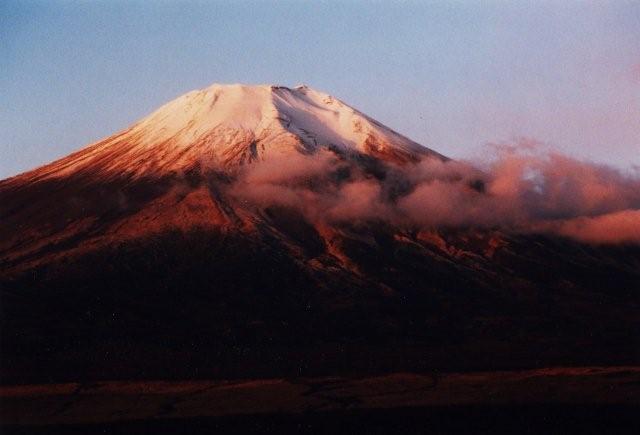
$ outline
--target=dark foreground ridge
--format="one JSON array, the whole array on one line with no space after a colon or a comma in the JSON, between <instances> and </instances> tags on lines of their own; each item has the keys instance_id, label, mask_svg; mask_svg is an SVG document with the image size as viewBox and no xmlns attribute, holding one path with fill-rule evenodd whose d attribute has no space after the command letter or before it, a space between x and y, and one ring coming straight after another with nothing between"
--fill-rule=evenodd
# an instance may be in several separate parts
<instances>
[{"instance_id":1,"label":"dark foreground ridge","mask_svg":"<svg viewBox=\"0 0 640 435\"><path fill-rule=\"evenodd\" d=\"M627 434L637 434L640 428L637 417L640 407L632 405L559 405L536 404L532 405L469 405L417 408L398 408L379 410L325 411L293 415L284 414L141 421L87 425L64 425L39 427L5 426L2 433L8 435L33 435L150 434L163 435L184 433L197 434L350 434L358 433L377 434L445 434L458 433L491 434L502 433L525 434L553 433L600 434L606 433Z\"/></svg>"},{"instance_id":2,"label":"dark foreground ridge","mask_svg":"<svg viewBox=\"0 0 640 435\"><path fill-rule=\"evenodd\" d=\"M182 430L191 433L341 433L364 431L368 433L446 433L470 430L475 433L554 431L592 433L632 432L639 427L634 415L640 410L640 367L597 368L585 367L503 372L416 374L401 373L383 376L354 378L336 377L237 381L133 382L102 382L90 384L64 384L7 386L0 388L1 417L4 433L156 433L176 433Z\"/></svg>"}]
</instances>

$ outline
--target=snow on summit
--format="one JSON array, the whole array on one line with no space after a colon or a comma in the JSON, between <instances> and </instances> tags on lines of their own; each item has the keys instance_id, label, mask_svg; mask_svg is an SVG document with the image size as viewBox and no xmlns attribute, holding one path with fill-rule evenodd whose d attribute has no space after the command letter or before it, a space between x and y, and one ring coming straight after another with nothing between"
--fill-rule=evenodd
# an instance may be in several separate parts
<instances>
[{"instance_id":1,"label":"snow on summit","mask_svg":"<svg viewBox=\"0 0 640 435\"><path fill-rule=\"evenodd\" d=\"M372 135L390 145L394 145L408 152L422 152L422 147L374 121L336 98L303 85L293 88L271 85L250 86L237 84L231 85L215 84L202 90L190 92L169 103L139 123L139 127L146 129L161 125L165 130L157 132L157 137L177 135L188 142L195 139L212 130L221 129L231 129L251 132L258 138L277 133L289 132L297 136L308 146L331 145L362 150L365 140Z\"/></svg>"},{"instance_id":2,"label":"snow on summit","mask_svg":"<svg viewBox=\"0 0 640 435\"><path fill-rule=\"evenodd\" d=\"M139 176L184 171L196 164L207 164L228 167L268 159L270 155L297 152L312 154L324 148L344 153L365 154L400 162L416 160L426 155L441 156L384 126L334 97L303 85L292 88L270 85L214 84L206 88L189 92L164 105L126 130L83 149L62 159L19 177L30 176L49 178L88 171L108 175L126 174Z\"/></svg>"}]
</instances>

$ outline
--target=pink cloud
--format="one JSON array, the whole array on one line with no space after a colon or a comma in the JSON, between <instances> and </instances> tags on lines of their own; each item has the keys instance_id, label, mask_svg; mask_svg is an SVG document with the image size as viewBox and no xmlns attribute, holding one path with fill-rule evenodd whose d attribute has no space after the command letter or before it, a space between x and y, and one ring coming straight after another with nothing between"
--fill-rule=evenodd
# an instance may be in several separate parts
<instances>
[{"instance_id":1,"label":"pink cloud","mask_svg":"<svg viewBox=\"0 0 640 435\"><path fill-rule=\"evenodd\" d=\"M638 241L640 232L640 173L626 174L607 166L581 161L547 150L533 141L523 141L512 145L495 147L496 155L492 161L479 165L469 163L431 159L402 167L387 165L384 177L373 177L363 166L337 157L330 153L256 163L251 171L241 172L230 191L243 205L263 207L275 204L296 208L312 222L336 223L363 220L384 220L401 227L424 228L492 228L510 232L552 232L587 242L605 242Z\"/></svg>"},{"instance_id":2,"label":"pink cloud","mask_svg":"<svg viewBox=\"0 0 640 435\"><path fill-rule=\"evenodd\" d=\"M633 242L640 243L640 210L625 210L617 212L611 213L594 217L579 217L562 222L558 224L554 231L560 234L582 241L592 243L610 243Z\"/></svg>"}]
</instances>

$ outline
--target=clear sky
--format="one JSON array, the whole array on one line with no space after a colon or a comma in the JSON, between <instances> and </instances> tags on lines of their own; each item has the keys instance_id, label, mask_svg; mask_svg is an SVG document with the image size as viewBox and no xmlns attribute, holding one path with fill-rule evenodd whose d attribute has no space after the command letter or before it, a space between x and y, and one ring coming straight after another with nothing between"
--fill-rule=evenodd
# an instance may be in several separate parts
<instances>
[{"instance_id":1,"label":"clear sky","mask_svg":"<svg viewBox=\"0 0 640 435\"><path fill-rule=\"evenodd\" d=\"M332 94L417 141L452 157L475 156L486 142L504 142L520 137L535 138L571 155L624 167L640 163L640 2L511 1L507 2L315 1L229 1L225 2L133 1L5 1L0 1L0 179L55 159L125 127L177 95L214 83L272 83L292 86L302 83Z\"/></svg>"}]
</instances>

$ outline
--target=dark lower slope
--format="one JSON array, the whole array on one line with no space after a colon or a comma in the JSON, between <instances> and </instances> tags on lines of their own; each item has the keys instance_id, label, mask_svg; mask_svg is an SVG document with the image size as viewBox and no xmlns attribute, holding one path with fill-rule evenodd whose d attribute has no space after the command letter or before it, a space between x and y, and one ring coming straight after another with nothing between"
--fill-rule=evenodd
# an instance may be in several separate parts
<instances>
[{"instance_id":1,"label":"dark lower slope","mask_svg":"<svg viewBox=\"0 0 640 435\"><path fill-rule=\"evenodd\" d=\"M46 265L1 281L1 370L3 383L108 379L233 378L434 370L486 370L559 365L635 365L640 359L640 247L628 246L594 248L565 240L536 237L509 237L501 249L487 253L490 235L466 233L448 234L440 248L414 235L397 236L385 226L346 227L335 243L347 260L337 261L312 228L281 211L270 211L260 234L247 235L209 230L177 231L107 247L64 262Z\"/></svg>"}]
</instances>

